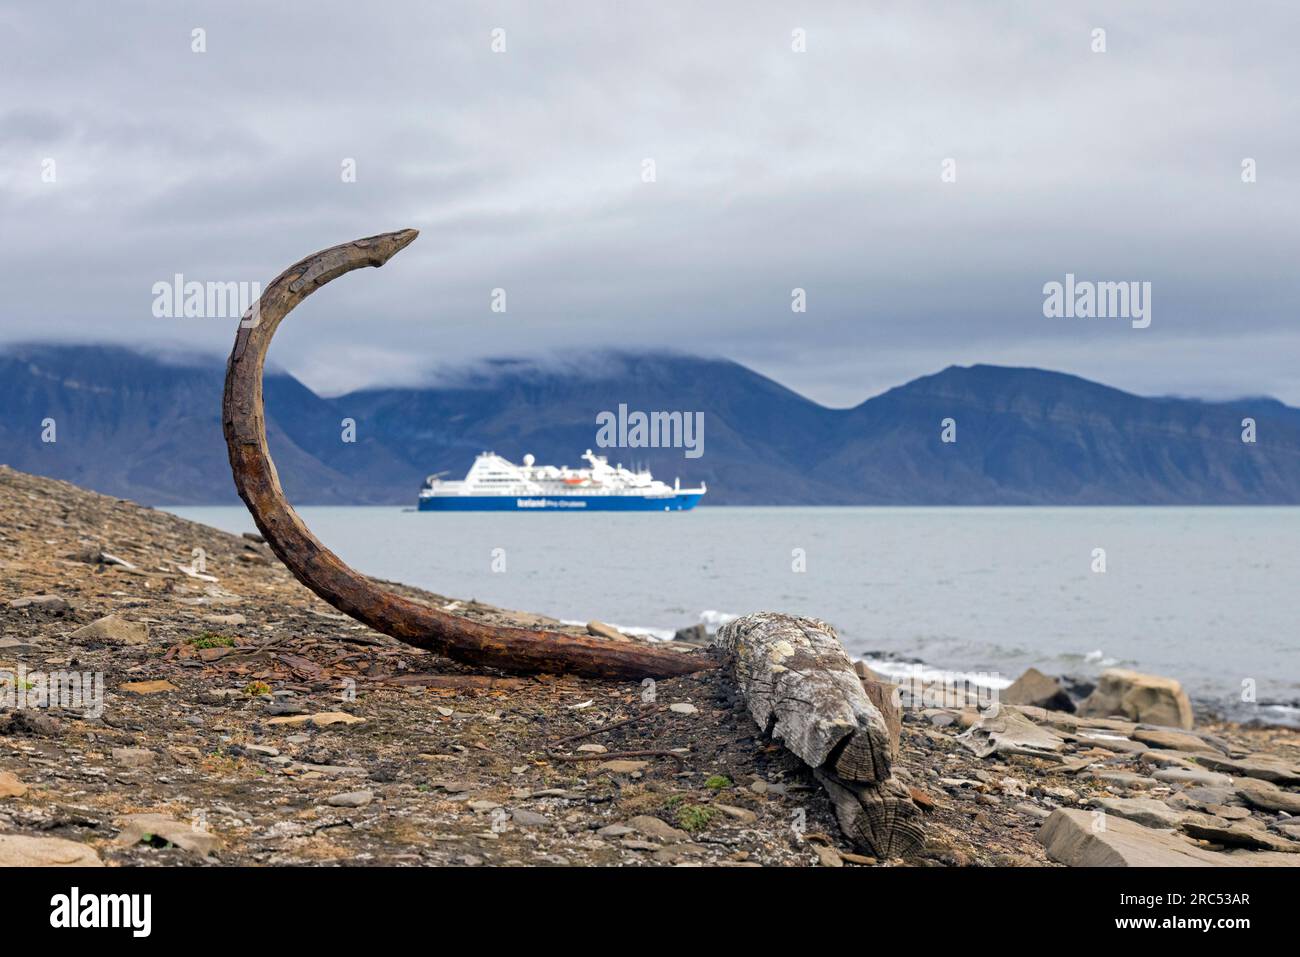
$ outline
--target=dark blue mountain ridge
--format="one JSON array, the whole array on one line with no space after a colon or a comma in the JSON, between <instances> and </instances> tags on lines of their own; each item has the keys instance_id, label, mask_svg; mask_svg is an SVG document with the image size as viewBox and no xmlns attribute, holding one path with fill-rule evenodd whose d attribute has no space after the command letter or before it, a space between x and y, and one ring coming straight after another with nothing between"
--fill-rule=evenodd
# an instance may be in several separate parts
<instances>
[{"instance_id":1,"label":"dark blue mountain ridge","mask_svg":"<svg viewBox=\"0 0 1300 957\"><path fill-rule=\"evenodd\" d=\"M1075 376L1041 369L981 365L948 367L845 409L827 408L731 360L667 354L592 354L557 364L505 359L465 368L426 388L372 388L324 399L285 371L268 372L265 389L271 447L286 493L301 504L412 504L423 476L443 469L458 477L481 450L493 450L516 460L529 451L545 462L576 464L579 453L595 444L597 412L617 409L704 412L704 455L688 460L680 449L608 449L611 460L648 465L661 478L710 483L706 504L1088 505L1111 504L1300 504L1300 411L1267 397L1218 402L1172 397L1142 397ZM217 357L152 356L112 345L23 345L0 350L0 462L151 505L235 503L219 421L223 365ZM1243 444L1241 420L1256 419L1259 441ZM57 421L57 443L41 442L41 421ZM941 442L941 421L955 419L957 442ZM356 420L356 443L341 441L343 419Z\"/></svg>"}]
</instances>

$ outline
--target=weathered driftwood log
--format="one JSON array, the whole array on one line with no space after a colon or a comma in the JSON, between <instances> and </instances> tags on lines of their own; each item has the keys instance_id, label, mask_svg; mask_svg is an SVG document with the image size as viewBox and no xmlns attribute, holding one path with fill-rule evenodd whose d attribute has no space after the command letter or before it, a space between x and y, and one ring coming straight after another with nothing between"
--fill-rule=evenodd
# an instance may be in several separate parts
<instances>
[{"instance_id":1,"label":"weathered driftwood log","mask_svg":"<svg viewBox=\"0 0 1300 957\"><path fill-rule=\"evenodd\" d=\"M730 655L735 677L757 725L813 768L832 800L843 832L855 843L882 857L904 856L921 842L920 813L905 787L891 777L891 766L898 749L898 734L866 690L862 679L830 626L820 620L762 612L738 619L720 629L715 642ZM891 685L877 681L876 697L897 718Z\"/></svg>"},{"instance_id":2,"label":"weathered driftwood log","mask_svg":"<svg viewBox=\"0 0 1300 957\"><path fill-rule=\"evenodd\" d=\"M330 281L357 268L382 265L417 238L416 230L409 229L348 242L316 253L288 268L268 286L255 307L243 319L228 363L223 406L223 425L236 487L270 547L297 579L334 607L381 633L463 662L518 672L568 673L605 679L630 679L679 675L714 667L713 659L635 643L619 643L588 637L493 626L463 619L393 594L347 566L313 536L285 498L267 448L262 389L263 370L268 348L278 325L299 302Z\"/></svg>"},{"instance_id":3,"label":"weathered driftwood log","mask_svg":"<svg viewBox=\"0 0 1300 957\"><path fill-rule=\"evenodd\" d=\"M920 822L921 811L912 800L906 787L893 778L880 784L864 785L844 781L822 771L814 771L832 801L841 829L852 841L869 849L880 858L905 857L921 845L924 837Z\"/></svg>"},{"instance_id":4,"label":"weathered driftwood log","mask_svg":"<svg viewBox=\"0 0 1300 957\"><path fill-rule=\"evenodd\" d=\"M889 778L891 761L889 734L885 719L863 690L861 681L832 628L821 620L760 612L734 620L719 630L715 643L734 657L735 676L757 724L813 768L823 768L846 780L867 783L881 782Z\"/></svg>"},{"instance_id":5,"label":"weathered driftwood log","mask_svg":"<svg viewBox=\"0 0 1300 957\"><path fill-rule=\"evenodd\" d=\"M887 680L873 671L861 661L854 661L853 666L860 679L865 694L881 713L885 720L889 736L891 758L896 760L899 750L901 735L902 712L899 694L899 686Z\"/></svg>"}]
</instances>

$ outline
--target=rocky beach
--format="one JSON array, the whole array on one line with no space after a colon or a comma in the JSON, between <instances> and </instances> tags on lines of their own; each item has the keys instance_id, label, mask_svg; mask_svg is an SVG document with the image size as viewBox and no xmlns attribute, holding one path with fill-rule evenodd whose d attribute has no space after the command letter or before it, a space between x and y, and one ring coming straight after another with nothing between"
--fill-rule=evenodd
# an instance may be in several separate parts
<instances>
[{"instance_id":1,"label":"rocky beach","mask_svg":"<svg viewBox=\"0 0 1300 957\"><path fill-rule=\"evenodd\" d=\"M889 715L898 746L894 774L919 810L925 842L905 859L880 859L844 838L830 800L812 771L755 725L727 667L643 685L555 676L522 677L465 667L371 631L304 589L255 536L236 536L134 504L0 466L0 864L204 865L305 864L447 865L1004 866L1174 865L1281 866L1300 864L1300 735L1295 730L1197 722L1175 680L1108 672L1086 701L1073 700L1053 677L1029 673L991 710L964 699L909 700ZM390 584L406 597L477 620L581 631L538 616ZM614 642L634 640L594 621L585 631Z\"/></svg>"}]
</instances>

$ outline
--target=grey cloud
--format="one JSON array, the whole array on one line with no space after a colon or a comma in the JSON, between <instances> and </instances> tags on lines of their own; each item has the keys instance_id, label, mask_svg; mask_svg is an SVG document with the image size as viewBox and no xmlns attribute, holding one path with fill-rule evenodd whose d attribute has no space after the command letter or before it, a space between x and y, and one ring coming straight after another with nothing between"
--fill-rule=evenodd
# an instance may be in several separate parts
<instances>
[{"instance_id":1,"label":"grey cloud","mask_svg":"<svg viewBox=\"0 0 1300 957\"><path fill-rule=\"evenodd\" d=\"M422 239L378 273L356 274L309 302L277 338L275 358L326 393L384 381L417 381L434 368L495 355L535 356L578 349L670 348L733 357L821 400L840 405L952 363L1011 362L1072 371L1142 393L1229 395L1266 390L1300 404L1300 333L1293 332L1300 202L1300 70L1290 46L1300 15L1285 3L1101 3L1088 6L990 4L663 4L637 9L609 5L425 4L412 0L368 8L336 1L280 7L256 3L71 5L67 14L38 6L6 11L0 45L12 105L0 117L0 339L89 339L212 351L228 349L233 323L153 319L149 287L179 271L194 279L266 281L308 251L380 230L417 226ZM1064 276L1152 281L1155 312L1150 330L1043 318L1041 285ZM807 288L809 313L790 313L790 289ZM39 182L42 157L58 159L59 182ZM492 288L508 290L508 314L488 311ZM1108 53L1089 52L1090 30L1106 27ZM208 53L190 53L190 29L207 29ZM808 53L789 52L792 28L808 30ZM489 30L506 29L508 53L490 53ZM1242 158L1258 161L1259 182L1240 182ZM940 183L940 161L956 158L958 182ZM344 157L358 161L358 183L339 181ZM658 182L639 181L644 157L656 160Z\"/></svg>"}]
</instances>

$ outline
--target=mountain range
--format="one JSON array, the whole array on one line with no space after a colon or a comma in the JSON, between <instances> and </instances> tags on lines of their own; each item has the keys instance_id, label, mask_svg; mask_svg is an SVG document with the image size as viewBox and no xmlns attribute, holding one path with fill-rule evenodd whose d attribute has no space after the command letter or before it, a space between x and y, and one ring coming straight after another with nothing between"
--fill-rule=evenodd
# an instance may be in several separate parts
<instances>
[{"instance_id":1,"label":"mountain range","mask_svg":"<svg viewBox=\"0 0 1300 957\"><path fill-rule=\"evenodd\" d=\"M733 361L667 354L601 355L564 368L510 360L482 363L436 385L419 388L371 388L325 399L285 372L267 372L265 389L269 441L286 494L299 504L412 504L425 475L444 470L458 479L479 451L492 450L516 461L528 452L544 463L577 465L582 450L596 447L596 413L618 410L703 412L703 456L688 459L681 449L606 449L611 461L647 465L659 478L710 485L705 504L798 505L1300 504L1300 410L1268 398L1218 402L1135 395L1058 371L985 365L955 366L906 383L848 409L826 408ZM218 359L167 359L102 344L9 346L0 356L0 463L154 505L236 503L219 421L224 367ZM1245 418L1254 419L1257 442L1242 441ZM945 419L954 420L956 442L942 441ZM345 418L355 422L355 442L342 441Z\"/></svg>"}]
</instances>

